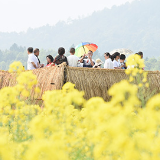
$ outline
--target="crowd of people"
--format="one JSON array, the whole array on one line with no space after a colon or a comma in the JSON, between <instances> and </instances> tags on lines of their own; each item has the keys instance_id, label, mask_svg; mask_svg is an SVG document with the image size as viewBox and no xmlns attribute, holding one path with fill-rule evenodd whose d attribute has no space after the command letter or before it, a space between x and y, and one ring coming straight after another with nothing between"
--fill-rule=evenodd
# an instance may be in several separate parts
<instances>
[{"instance_id":1,"label":"crowd of people","mask_svg":"<svg viewBox=\"0 0 160 160\"><path fill-rule=\"evenodd\" d=\"M93 57L93 53L90 49L88 52L88 53L79 58L80 57L75 56L75 48L71 48L70 51L70 56L66 57L65 54L65 49L62 47L61 46L58 50L58 54L54 59L52 55L48 55L46 58L47 64L45 67L43 63L42 65L38 57L40 52L38 48L34 49L34 51L32 47L29 47L28 50L28 57L27 66L27 70L31 70L39 68L48 67L50 67L61 64L61 63L65 62L68 66L73 67L78 67L97 68L102 68L102 66L103 62L99 59L96 59L96 61L91 57ZM111 54L107 52L105 53L104 54L104 60L105 58L104 67L106 69L127 69L127 67L125 63L126 56L123 54L118 53L120 52L115 52L115 53L111 55ZM143 52L139 52L135 54L137 54L141 56L142 59L143 57Z\"/></svg>"}]
</instances>

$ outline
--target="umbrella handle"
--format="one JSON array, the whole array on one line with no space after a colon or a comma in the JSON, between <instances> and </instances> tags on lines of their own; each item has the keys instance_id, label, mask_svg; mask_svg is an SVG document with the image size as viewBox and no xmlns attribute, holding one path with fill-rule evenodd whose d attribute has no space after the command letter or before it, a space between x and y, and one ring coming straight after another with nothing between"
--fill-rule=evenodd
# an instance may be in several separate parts
<instances>
[{"instance_id":1,"label":"umbrella handle","mask_svg":"<svg viewBox=\"0 0 160 160\"><path fill-rule=\"evenodd\" d=\"M86 52L83 44L83 48L86 55Z\"/></svg>"}]
</instances>

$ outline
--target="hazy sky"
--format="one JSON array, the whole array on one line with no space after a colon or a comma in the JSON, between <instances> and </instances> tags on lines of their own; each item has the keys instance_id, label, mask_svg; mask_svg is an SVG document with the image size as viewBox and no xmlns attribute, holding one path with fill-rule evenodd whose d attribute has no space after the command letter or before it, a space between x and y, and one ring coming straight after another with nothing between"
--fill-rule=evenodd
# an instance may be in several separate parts
<instances>
[{"instance_id":1,"label":"hazy sky","mask_svg":"<svg viewBox=\"0 0 160 160\"><path fill-rule=\"evenodd\" d=\"M77 16L86 16L90 14L95 11L104 9L105 7L110 8L114 5L120 5L128 1L129 2L134 1L132 0L95 0L97 1L91 0L79 0L81 1L75 0L0 0L0 32L8 32L15 31L19 32L22 31L26 31L29 27L34 28L42 26L48 24L52 25L56 24L59 20L65 20L65 21L69 18L70 18L74 19L79 17Z\"/></svg>"}]
</instances>

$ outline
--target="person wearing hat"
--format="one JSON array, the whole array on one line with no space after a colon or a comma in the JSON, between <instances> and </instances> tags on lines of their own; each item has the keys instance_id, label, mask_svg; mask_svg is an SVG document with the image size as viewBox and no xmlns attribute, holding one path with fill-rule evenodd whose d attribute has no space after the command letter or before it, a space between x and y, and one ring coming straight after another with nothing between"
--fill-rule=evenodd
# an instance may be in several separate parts
<instances>
[{"instance_id":1,"label":"person wearing hat","mask_svg":"<svg viewBox=\"0 0 160 160\"><path fill-rule=\"evenodd\" d=\"M101 66L103 63L100 59L96 59L96 62L94 66L92 67L95 68L101 68Z\"/></svg>"}]
</instances>

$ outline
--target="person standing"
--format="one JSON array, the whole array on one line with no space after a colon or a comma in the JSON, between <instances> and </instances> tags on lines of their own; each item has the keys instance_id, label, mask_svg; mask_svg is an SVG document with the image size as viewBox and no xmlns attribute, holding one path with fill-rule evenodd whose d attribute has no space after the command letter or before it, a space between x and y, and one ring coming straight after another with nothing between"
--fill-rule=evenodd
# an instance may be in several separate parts
<instances>
[{"instance_id":1,"label":"person standing","mask_svg":"<svg viewBox=\"0 0 160 160\"><path fill-rule=\"evenodd\" d=\"M121 54L120 57L120 64L122 69L127 69L125 62L126 56L123 54Z\"/></svg>"},{"instance_id":2,"label":"person standing","mask_svg":"<svg viewBox=\"0 0 160 160\"><path fill-rule=\"evenodd\" d=\"M104 68L107 69L114 69L112 59L111 61L111 57L110 53L106 52L104 55L105 61Z\"/></svg>"},{"instance_id":3,"label":"person standing","mask_svg":"<svg viewBox=\"0 0 160 160\"><path fill-rule=\"evenodd\" d=\"M49 55L46 57L47 61L47 66L45 67L50 67L55 66L54 62L53 64L54 58L50 55Z\"/></svg>"},{"instance_id":4,"label":"person standing","mask_svg":"<svg viewBox=\"0 0 160 160\"><path fill-rule=\"evenodd\" d=\"M65 52L65 49L62 47L61 46L58 50L58 53L59 55L55 57L54 61L53 62L54 64L59 65L64 62L66 62L67 66L68 64L67 58L68 57L64 56Z\"/></svg>"},{"instance_id":5,"label":"person standing","mask_svg":"<svg viewBox=\"0 0 160 160\"><path fill-rule=\"evenodd\" d=\"M39 55L39 49L37 48L35 49L34 50L34 54L37 58L40 65L40 61L38 57Z\"/></svg>"},{"instance_id":6,"label":"person standing","mask_svg":"<svg viewBox=\"0 0 160 160\"><path fill-rule=\"evenodd\" d=\"M142 60L143 58L143 52L139 51L138 54L141 58ZM143 70L145 69L143 68L142 68Z\"/></svg>"},{"instance_id":7,"label":"person standing","mask_svg":"<svg viewBox=\"0 0 160 160\"><path fill-rule=\"evenodd\" d=\"M39 63L39 67L41 68L44 67L44 64L41 64L39 57L39 52L40 52L38 48L34 49L34 54L37 58Z\"/></svg>"},{"instance_id":8,"label":"person standing","mask_svg":"<svg viewBox=\"0 0 160 160\"><path fill-rule=\"evenodd\" d=\"M80 60L80 63L83 63L83 67L91 68L95 65L95 61L92 59L93 53L91 50L89 50L87 56L85 53L83 56Z\"/></svg>"},{"instance_id":9,"label":"person standing","mask_svg":"<svg viewBox=\"0 0 160 160\"><path fill-rule=\"evenodd\" d=\"M120 53L119 52L115 52L113 56L114 56L113 65L114 69L121 69L121 66L119 61L120 57Z\"/></svg>"},{"instance_id":10,"label":"person standing","mask_svg":"<svg viewBox=\"0 0 160 160\"><path fill-rule=\"evenodd\" d=\"M68 63L69 66L72 67L77 67L79 58L73 54L75 54L75 48L71 48L70 51L70 53L71 55L67 57Z\"/></svg>"},{"instance_id":11,"label":"person standing","mask_svg":"<svg viewBox=\"0 0 160 160\"><path fill-rule=\"evenodd\" d=\"M139 51L138 54L141 58L142 60L143 58L143 52Z\"/></svg>"},{"instance_id":12,"label":"person standing","mask_svg":"<svg viewBox=\"0 0 160 160\"><path fill-rule=\"evenodd\" d=\"M34 48L30 47L27 49L28 55L27 68L27 70L31 70L36 69L38 68L39 64L37 57L33 54L33 49Z\"/></svg>"}]
</instances>

